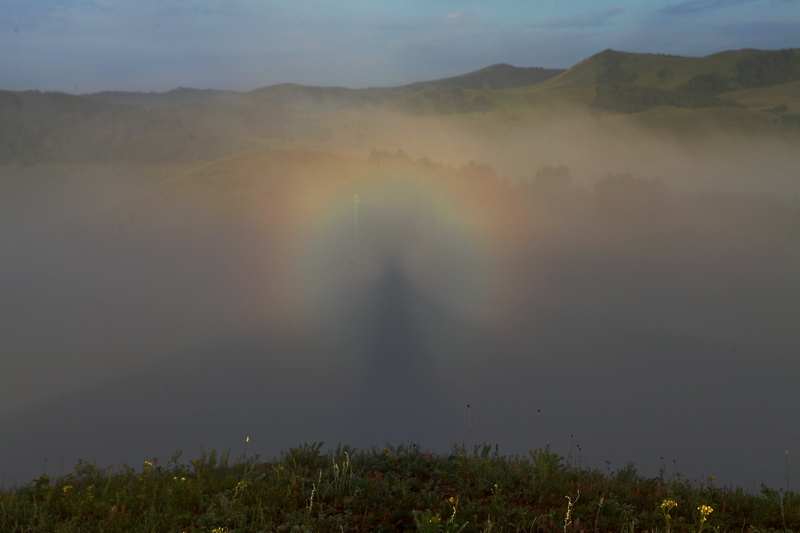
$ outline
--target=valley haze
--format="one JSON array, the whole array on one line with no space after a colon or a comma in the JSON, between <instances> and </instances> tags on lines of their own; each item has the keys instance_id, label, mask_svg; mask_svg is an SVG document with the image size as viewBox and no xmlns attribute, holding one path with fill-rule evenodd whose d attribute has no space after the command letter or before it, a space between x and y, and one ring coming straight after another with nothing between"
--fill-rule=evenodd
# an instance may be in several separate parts
<instances>
[{"instance_id":1,"label":"valley haze","mask_svg":"<svg viewBox=\"0 0 800 533\"><path fill-rule=\"evenodd\" d=\"M389 87L360 89L283 84L245 91L179 89L157 93L111 91L82 94L0 90L0 240L5 248L0 277L3 371L0 375L0 478L4 485L23 484L42 473L67 473L79 457L103 466L216 448L243 451L269 457L304 442L374 447L403 443L439 450L458 444L498 443L500 453L519 454L547 445L581 466L621 468L631 460L643 474L655 476L662 465L695 479L759 490L760 485L797 490L791 459L800 440L797 352L800 340L800 49L744 49L693 57L603 50L566 69L516 67L501 62L466 74Z\"/></svg>"}]
</instances>

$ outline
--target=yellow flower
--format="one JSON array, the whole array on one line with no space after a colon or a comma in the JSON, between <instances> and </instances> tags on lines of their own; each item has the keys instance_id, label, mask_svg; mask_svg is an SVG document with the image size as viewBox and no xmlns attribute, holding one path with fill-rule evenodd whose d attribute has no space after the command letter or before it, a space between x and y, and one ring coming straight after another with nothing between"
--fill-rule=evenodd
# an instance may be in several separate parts
<instances>
[{"instance_id":1,"label":"yellow flower","mask_svg":"<svg viewBox=\"0 0 800 533\"><path fill-rule=\"evenodd\" d=\"M697 508L700 512L701 516L701 522L703 522L707 520L708 515L709 515L713 512L713 508L707 505L702 505Z\"/></svg>"},{"instance_id":2,"label":"yellow flower","mask_svg":"<svg viewBox=\"0 0 800 533\"><path fill-rule=\"evenodd\" d=\"M448 502L452 505L452 514L449 520L449 522L453 522L455 518L457 511L457 509L459 498L458 496L452 496L448 498Z\"/></svg>"},{"instance_id":3,"label":"yellow flower","mask_svg":"<svg viewBox=\"0 0 800 533\"><path fill-rule=\"evenodd\" d=\"M69 490L73 488L73 486L71 485L66 485L62 487L63 494L65 494L66 495Z\"/></svg>"},{"instance_id":4,"label":"yellow flower","mask_svg":"<svg viewBox=\"0 0 800 533\"><path fill-rule=\"evenodd\" d=\"M662 510L666 513L669 513L673 508L677 507L678 503L675 501L670 499L666 499L664 500L663 500L660 506Z\"/></svg>"}]
</instances>

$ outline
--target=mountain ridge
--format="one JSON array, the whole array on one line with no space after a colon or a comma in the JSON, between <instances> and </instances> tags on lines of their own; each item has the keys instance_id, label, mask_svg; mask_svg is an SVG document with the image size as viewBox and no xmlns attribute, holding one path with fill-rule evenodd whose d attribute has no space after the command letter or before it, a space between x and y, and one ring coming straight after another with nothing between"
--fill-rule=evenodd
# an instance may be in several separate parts
<instances>
[{"instance_id":1,"label":"mountain ridge","mask_svg":"<svg viewBox=\"0 0 800 533\"><path fill-rule=\"evenodd\" d=\"M414 90L439 86L458 86L465 89L483 89L484 85L466 86L465 84L475 83L475 80L486 80L491 84L494 76L507 78L516 76L519 80L502 82L490 88L499 89L517 86L529 85L547 79L550 73L560 73L567 69L555 69L540 67L520 67L504 63L496 63L477 70L454 76L430 80L416 81L396 86L355 88L335 85L306 85L288 81L255 88L248 91L220 90L211 88L201 89L186 87L179 87L163 92L141 91L117 91L111 90L78 95L91 97L108 98L117 95L176 95L181 92L208 93L218 93L214 96L219 96L223 94L244 94L265 89L290 86L297 87L343 89L355 91L372 91L388 89L410 88Z\"/></svg>"},{"instance_id":2,"label":"mountain ridge","mask_svg":"<svg viewBox=\"0 0 800 533\"><path fill-rule=\"evenodd\" d=\"M719 52L701 58L604 50L565 70L515 66L499 63L459 76L383 88L318 87L284 83L242 92L180 87L164 93L109 91L87 95L32 91L0 91L0 163L148 161L167 162L208 161L231 154L299 141L316 143L337 137L344 129L367 120L372 113L398 113L409 117L492 116L494 121L547 120L558 122L564 112L631 116L648 127L682 135L693 130L692 122L733 130L795 135L800 129L800 96L794 88L800 80L800 48L783 50L745 49ZM679 108L693 110L690 114L674 112ZM663 112L641 115L659 107Z\"/></svg>"},{"instance_id":3,"label":"mountain ridge","mask_svg":"<svg viewBox=\"0 0 800 533\"><path fill-rule=\"evenodd\" d=\"M497 90L530 85L544 81L564 71L564 69L549 69L541 67L519 67L504 63L498 63L464 74L445 78L414 82L398 86L382 87L352 88L341 86L326 86L308 85L286 82L260 87L247 91L233 91L210 89L198 89L181 87L164 92L107 91L78 95L107 102L150 106L196 102L232 101L238 98L254 98L264 103L275 105L292 104L292 94L300 94L302 103L313 103L350 102L354 104L377 103L408 93L435 88L484 89Z\"/></svg>"}]
</instances>

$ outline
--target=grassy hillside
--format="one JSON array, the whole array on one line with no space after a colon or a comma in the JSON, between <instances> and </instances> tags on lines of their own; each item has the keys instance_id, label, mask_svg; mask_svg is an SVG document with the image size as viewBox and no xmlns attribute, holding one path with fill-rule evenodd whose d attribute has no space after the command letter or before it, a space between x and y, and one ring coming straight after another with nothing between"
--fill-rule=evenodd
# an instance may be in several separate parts
<instances>
[{"instance_id":1,"label":"grassy hillside","mask_svg":"<svg viewBox=\"0 0 800 533\"><path fill-rule=\"evenodd\" d=\"M800 80L800 50L765 51L746 49L719 53L698 58L649 54L638 54L607 50L588 58L555 78L525 90L531 99L570 100L574 105L593 108L599 111L632 115L646 113L641 117L631 117L632 124L645 125L651 129L684 134L691 131L693 121L704 131L710 127L746 133L798 132L796 83ZM693 110L689 114L677 110Z\"/></svg>"},{"instance_id":2,"label":"grassy hillside","mask_svg":"<svg viewBox=\"0 0 800 533\"><path fill-rule=\"evenodd\" d=\"M425 128L428 116L456 123L477 138L485 135L483 122L510 121L525 124L546 122L552 127L560 127L578 114L602 117L628 114L631 126L642 126L671 135L691 132L691 121L729 131L796 136L800 133L800 98L796 89L800 79L800 50L762 51L752 49L724 52L700 58L631 53L605 50L566 70L523 68L500 64L460 76L387 88L353 89L282 84L240 93L226 91L179 89L165 93L101 93L85 96L52 93L0 91L0 163L32 164L38 162L181 162L208 161L241 152L276 146L336 143L355 124L370 124L378 116L397 113L423 119L416 127ZM362 132L362 152L372 147L366 140L375 138L372 125Z\"/></svg>"},{"instance_id":3,"label":"grassy hillside","mask_svg":"<svg viewBox=\"0 0 800 533\"><path fill-rule=\"evenodd\" d=\"M643 54L606 50L586 59L542 86L566 88L590 84L609 85L619 85L623 84L672 90L682 89L691 92L702 92L706 94L717 94L739 88L766 87L800 79L800 50L766 51L745 49L734 51L727 51L703 57L688 57L653 54ZM730 85L717 90L702 87L703 79L726 80Z\"/></svg>"},{"instance_id":4,"label":"grassy hillside","mask_svg":"<svg viewBox=\"0 0 800 533\"><path fill-rule=\"evenodd\" d=\"M536 67L521 68L506 64L497 64L463 75L437 80L413 83L403 87L413 91L435 88L454 88L478 90L483 89L494 90L528 86L543 82L561 73L564 69L548 69Z\"/></svg>"},{"instance_id":5,"label":"grassy hillside","mask_svg":"<svg viewBox=\"0 0 800 533\"><path fill-rule=\"evenodd\" d=\"M150 93L119 91L107 91L85 95L91 98L111 103L139 105L147 107L202 102L231 101L242 95L238 92L208 89L202 90L187 88L178 88L162 93Z\"/></svg>"},{"instance_id":6,"label":"grassy hillside","mask_svg":"<svg viewBox=\"0 0 800 533\"><path fill-rule=\"evenodd\" d=\"M266 105L253 105L241 100L226 102L186 102L150 108L140 105L112 103L92 98L58 93L43 93L36 91L17 92L1 91L0 96L0 164L14 162L23 165L45 162L77 163L84 162L189 162L197 160L209 160L246 150L250 150L299 135L312 135L315 127L311 118Z\"/></svg>"},{"instance_id":7,"label":"grassy hillside","mask_svg":"<svg viewBox=\"0 0 800 533\"><path fill-rule=\"evenodd\" d=\"M736 101L750 109L775 113L781 113L800 114L800 80L771 86L739 90L721 94L724 97Z\"/></svg>"},{"instance_id":8,"label":"grassy hillside","mask_svg":"<svg viewBox=\"0 0 800 533\"><path fill-rule=\"evenodd\" d=\"M477 86L498 88L530 84L553 75L555 70L496 65L467 75L398 87L358 89L338 87L311 87L287 83L257 89L246 93L181 88L163 93L108 92L82 96L54 93L0 91L0 164L15 162L24 166L40 162L153 162L210 160L240 152L283 144L298 138L321 138L333 136L334 132L318 125L317 113L347 110L366 110L375 105L424 90L459 91ZM406 109L423 113L464 112L488 109L489 105L482 101L450 103L450 95L430 97L425 92L411 102L434 100L433 105L412 105Z\"/></svg>"},{"instance_id":9,"label":"grassy hillside","mask_svg":"<svg viewBox=\"0 0 800 533\"><path fill-rule=\"evenodd\" d=\"M322 451L323 442L287 449L281 457L266 461L244 454L237 461L215 451L201 453L197 459L182 460L180 451L166 464L153 457L138 467L127 466L103 469L82 460L72 473L53 480L45 474L17 490L0 492L0 527L7 532L40 531L87 532L168 531L234 533L269 531L398 531L451 532L529 531L533 532L632 531L694 532L711 531L793 531L800 526L799 496L794 492L765 489L759 494L749 494L739 489L715 487L713 478L694 484L664 466L657 478L642 477L633 464L615 470L587 469L551 450L549 445L519 457L500 456L490 445L453 447L450 453L434 454L413 445L360 450L340 446L331 451Z\"/></svg>"},{"instance_id":10,"label":"grassy hillside","mask_svg":"<svg viewBox=\"0 0 800 533\"><path fill-rule=\"evenodd\" d=\"M545 84L540 88L567 88L586 85L632 85L669 90L681 90L706 94L718 94L744 88L767 87L800 79L800 50L766 51L746 49L723 52L703 57L688 57L651 54L640 54L607 50L588 58ZM712 86L714 79L720 83L719 87Z\"/></svg>"}]
</instances>

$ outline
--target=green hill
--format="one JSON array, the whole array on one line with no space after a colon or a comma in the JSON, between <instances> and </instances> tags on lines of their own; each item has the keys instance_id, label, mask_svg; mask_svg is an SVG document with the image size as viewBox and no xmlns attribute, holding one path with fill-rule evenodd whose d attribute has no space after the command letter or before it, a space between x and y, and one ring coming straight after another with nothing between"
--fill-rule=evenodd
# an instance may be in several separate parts
<instances>
[{"instance_id":1,"label":"green hill","mask_svg":"<svg viewBox=\"0 0 800 533\"><path fill-rule=\"evenodd\" d=\"M796 85L800 79L800 49L773 51L746 49L719 53L697 58L651 54L640 54L607 50L592 56L552 79L526 89L529 101L569 101L571 105L608 113L635 115L646 112L646 116L632 119L633 123L647 125L651 128L685 132L691 131L693 120L704 127L723 127L732 131L759 132L773 131L781 132L798 130L800 101ZM691 110L691 113L678 113L679 109ZM701 110L717 109L714 113Z\"/></svg>"},{"instance_id":2,"label":"green hill","mask_svg":"<svg viewBox=\"0 0 800 533\"><path fill-rule=\"evenodd\" d=\"M592 58L599 66L595 81L598 87L598 97L593 104L617 111L615 104L639 95L636 111L661 105L691 108L745 105L745 102L730 98L731 92L746 89L765 88L800 80L800 50L763 51L748 49L720 53L700 58L687 58L667 56L657 56L606 51ZM726 92L729 98L721 98Z\"/></svg>"},{"instance_id":3,"label":"green hill","mask_svg":"<svg viewBox=\"0 0 800 533\"><path fill-rule=\"evenodd\" d=\"M718 94L735 89L771 86L800 79L800 49L769 51L745 49L718 53L703 57L689 57L654 54L643 54L606 50L588 58L556 77L545 86L566 88L590 84L611 85L625 84L673 90L683 90L708 94ZM729 84L715 89L703 87L705 82L712 86L715 80L723 80Z\"/></svg>"},{"instance_id":4,"label":"green hill","mask_svg":"<svg viewBox=\"0 0 800 533\"><path fill-rule=\"evenodd\" d=\"M435 88L483 90L481 89L495 90L534 85L547 80L563 72L563 69L549 69L538 67L521 68L506 64L497 64L463 75L431 81L419 82L404 86L405 89L414 90L423 90Z\"/></svg>"},{"instance_id":5,"label":"green hill","mask_svg":"<svg viewBox=\"0 0 800 533\"><path fill-rule=\"evenodd\" d=\"M328 109L357 108L386 101L407 94L430 89L484 89L493 90L532 85L551 78L564 71L560 69L547 69L539 67L517 67L506 64L497 64L466 74L447 78L418 82L396 87L353 89L344 87L308 86L291 83L283 83L255 89L246 93L208 89L180 88L161 93L149 92L108 91L84 95L90 98L108 103L137 105L146 107L167 106L192 103L206 103L243 102L247 104L266 105L278 107Z\"/></svg>"},{"instance_id":6,"label":"green hill","mask_svg":"<svg viewBox=\"0 0 800 533\"><path fill-rule=\"evenodd\" d=\"M548 69L537 67L522 68L506 64L498 64L463 75L428 81L417 82L397 87L354 89L339 87L313 87L287 83L252 90L247 97L255 101L281 107L325 109L330 110L362 107L394 100L394 107L416 113L451 113L485 111L492 107L492 103L483 95L466 91L495 91L510 88L534 85L561 73L562 69Z\"/></svg>"},{"instance_id":7,"label":"green hill","mask_svg":"<svg viewBox=\"0 0 800 533\"><path fill-rule=\"evenodd\" d=\"M182 87L161 93L149 92L148 93L125 91L107 91L85 95L94 99L112 103L138 105L147 107L202 102L220 102L234 100L242 94L238 92L208 89L195 89Z\"/></svg>"},{"instance_id":8,"label":"green hill","mask_svg":"<svg viewBox=\"0 0 800 533\"><path fill-rule=\"evenodd\" d=\"M459 76L395 87L358 89L280 84L243 93L180 88L164 93L109 92L80 96L57 93L0 91L0 162L27 165L39 162L187 162L208 161L241 152L279 146L318 144L351 135L364 151L370 149L370 132L352 132L355 125L374 122L374 116L400 113L414 118L429 117L477 120L469 126L476 135L483 135L479 122L530 121L558 124L579 112L593 116L630 116L630 123L670 133L691 132L693 119L703 126L762 133L797 134L800 130L800 49L769 51L749 49L723 52L698 58L604 50L566 70L516 67L502 63Z\"/></svg>"},{"instance_id":9,"label":"green hill","mask_svg":"<svg viewBox=\"0 0 800 533\"><path fill-rule=\"evenodd\" d=\"M319 129L309 118L287 110L239 99L231 101L184 101L152 107L127 103L115 103L92 97L33 91L18 92L0 91L0 164L14 163L28 165L40 162L72 163L91 162L185 162L210 160L239 152L258 148L300 135L313 135L313 129Z\"/></svg>"}]
</instances>

